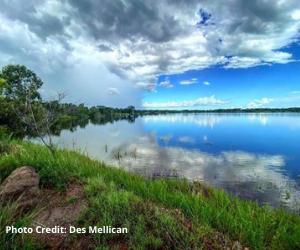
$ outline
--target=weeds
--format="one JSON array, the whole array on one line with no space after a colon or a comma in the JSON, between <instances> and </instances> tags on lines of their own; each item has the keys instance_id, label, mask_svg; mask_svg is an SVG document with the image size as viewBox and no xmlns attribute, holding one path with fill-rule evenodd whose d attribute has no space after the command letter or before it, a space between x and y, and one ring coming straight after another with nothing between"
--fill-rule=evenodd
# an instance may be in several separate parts
<instances>
[{"instance_id":1,"label":"weeds","mask_svg":"<svg viewBox=\"0 0 300 250\"><path fill-rule=\"evenodd\" d=\"M121 164L121 160L123 156L122 151L121 147L120 149L119 147L113 154L114 159L118 161L119 167Z\"/></svg>"},{"instance_id":2,"label":"weeds","mask_svg":"<svg viewBox=\"0 0 300 250\"><path fill-rule=\"evenodd\" d=\"M17 202L9 202L4 206L1 200L0 205L0 242L1 250L22 249L33 250L43 248L43 245L34 242L32 238L28 237L24 237L25 234L12 233L11 231L6 232L6 226L12 226L16 228L20 228L27 227L30 223L39 210L40 209L36 208L31 211L26 213L19 209Z\"/></svg>"},{"instance_id":3,"label":"weeds","mask_svg":"<svg viewBox=\"0 0 300 250\"><path fill-rule=\"evenodd\" d=\"M130 154L132 157L132 158L136 159L137 157L137 148L134 148L130 150Z\"/></svg>"}]
</instances>

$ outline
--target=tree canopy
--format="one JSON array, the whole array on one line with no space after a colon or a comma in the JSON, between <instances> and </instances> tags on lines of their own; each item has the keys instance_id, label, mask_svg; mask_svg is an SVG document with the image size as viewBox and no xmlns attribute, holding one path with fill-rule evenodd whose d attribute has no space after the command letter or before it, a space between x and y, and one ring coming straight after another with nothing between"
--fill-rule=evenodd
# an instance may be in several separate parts
<instances>
[{"instance_id":1,"label":"tree canopy","mask_svg":"<svg viewBox=\"0 0 300 250\"><path fill-rule=\"evenodd\" d=\"M9 98L21 100L28 98L31 100L41 100L40 92L39 94L38 90L43 84L42 80L31 70L26 68L24 65L8 65L4 67L3 66L1 74L1 78L5 80L6 84L4 91L4 95Z\"/></svg>"}]
</instances>

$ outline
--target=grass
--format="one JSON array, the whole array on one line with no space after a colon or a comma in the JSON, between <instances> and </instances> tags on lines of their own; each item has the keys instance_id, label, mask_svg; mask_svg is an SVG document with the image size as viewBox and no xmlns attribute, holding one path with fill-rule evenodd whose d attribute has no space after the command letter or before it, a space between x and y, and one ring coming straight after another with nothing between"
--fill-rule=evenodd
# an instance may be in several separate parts
<instances>
[{"instance_id":1,"label":"grass","mask_svg":"<svg viewBox=\"0 0 300 250\"><path fill-rule=\"evenodd\" d=\"M62 190L66 188L68 183L76 181L85 185L84 194L87 204L77 221L77 227L102 226L128 227L128 234L89 234L92 249L221 249L225 246L232 248L237 243L252 249L300 249L300 218L295 214L286 212L282 210L273 210L266 206L259 206L256 202L244 201L229 195L225 191L215 189L198 182L190 183L185 180L159 179L155 180L148 180L136 174L129 173L119 168L108 167L103 163L92 159L78 152L66 150L58 150L54 158L48 149L42 146L25 142L11 141L10 147L19 149L3 154L0 160L0 179L4 180L15 168L26 165L35 167L39 173L41 186L45 186ZM0 216L1 228L14 219L4 220L1 212ZM0 233L0 244L7 241L7 237L15 237ZM25 220L31 216L17 216L17 220ZM14 247L16 241L9 240ZM65 202L72 202L73 197ZM22 238L18 238L22 244Z\"/></svg>"},{"instance_id":2,"label":"grass","mask_svg":"<svg viewBox=\"0 0 300 250\"><path fill-rule=\"evenodd\" d=\"M19 209L16 202L9 202L4 206L1 200L0 203L0 246L2 250L10 249L17 250L21 249L28 250L39 249L45 247L42 244L35 242L31 239L26 237L20 237L20 235L11 232L6 233L6 226L12 226L15 228L19 228L28 227L33 218L38 212L40 208L36 208L29 212L25 212Z\"/></svg>"}]
</instances>

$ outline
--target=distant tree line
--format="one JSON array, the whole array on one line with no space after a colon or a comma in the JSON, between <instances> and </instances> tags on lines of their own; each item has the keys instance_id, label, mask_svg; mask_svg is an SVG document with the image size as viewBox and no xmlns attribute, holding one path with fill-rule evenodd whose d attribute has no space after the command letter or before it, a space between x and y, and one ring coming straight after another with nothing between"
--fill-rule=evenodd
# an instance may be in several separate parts
<instances>
[{"instance_id":1,"label":"distant tree line","mask_svg":"<svg viewBox=\"0 0 300 250\"><path fill-rule=\"evenodd\" d=\"M202 113L277 113L296 112L300 112L300 107L292 107L290 108L257 108L245 109L241 108L227 109L222 109L202 110L164 110L160 109L154 110L136 110L137 115L153 115L170 114L174 114L187 113L191 114Z\"/></svg>"}]
</instances>

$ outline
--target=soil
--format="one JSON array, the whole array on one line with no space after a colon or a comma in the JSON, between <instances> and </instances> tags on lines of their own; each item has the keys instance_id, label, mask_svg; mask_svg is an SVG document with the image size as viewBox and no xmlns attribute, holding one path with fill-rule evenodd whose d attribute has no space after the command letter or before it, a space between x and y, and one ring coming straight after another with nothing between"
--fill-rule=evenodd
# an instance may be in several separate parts
<instances>
[{"instance_id":1,"label":"soil","mask_svg":"<svg viewBox=\"0 0 300 250\"><path fill-rule=\"evenodd\" d=\"M74 240L74 234L69 233L70 226L75 226L75 221L82 211L85 202L83 194L83 186L75 183L71 183L65 192L59 192L49 189L41 189L40 192L41 204L45 204L44 208L36 215L32 223L32 229L42 225L43 228L53 228L56 226L66 228L66 233L36 233L34 229L33 237L34 237L36 241L47 244L47 249L87 249L89 244L89 237L78 237Z\"/></svg>"}]
</instances>

